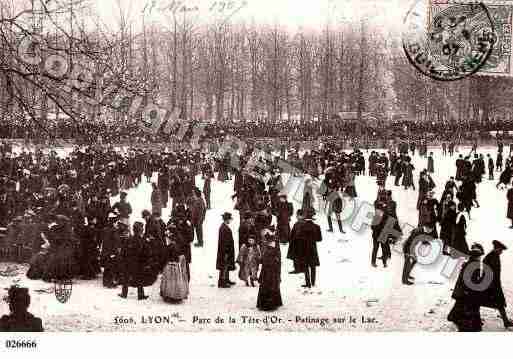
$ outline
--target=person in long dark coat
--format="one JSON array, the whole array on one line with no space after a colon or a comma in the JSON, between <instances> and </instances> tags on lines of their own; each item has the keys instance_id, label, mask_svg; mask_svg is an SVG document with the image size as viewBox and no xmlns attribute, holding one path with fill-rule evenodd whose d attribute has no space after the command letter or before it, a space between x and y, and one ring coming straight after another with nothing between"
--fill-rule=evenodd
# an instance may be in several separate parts
<instances>
[{"instance_id":1,"label":"person in long dark coat","mask_svg":"<svg viewBox=\"0 0 513 359\"><path fill-rule=\"evenodd\" d=\"M108 224L100 230L101 246L100 265L104 268L102 282L103 280L103 286L107 288L115 288L117 285L117 265L119 257L120 240L118 232L116 228L114 228L114 218L111 218Z\"/></svg>"},{"instance_id":2,"label":"person in long dark coat","mask_svg":"<svg viewBox=\"0 0 513 359\"><path fill-rule=\"evenodd\" d=\"M67 280L71 280L78 272L78 264L75 257L75 246L71 224L69 218L61 215L57 215L56 220L57 224L52 227L48 233L48 238L50 245L48 256L48 263L45 272L43 276L43 280L47 281L58 280L56 281Z\"/></svg>"},{"instance_id":3,"label":"person in long dark coat","mask_svg":"<svg viewBox=\"0 0 513 359\"><path fill-rule=\"evenodd\" d=\"M513 188L512 188L508 190L507 195L508 206L507 211L507 218L511 220L512 224L509 228L513 229Z\"/></svg>"},{"instance_id":4,"label":"person in long dark coat","mask_svg":"<svg viewBox=\"0 0 513 359\"><path fill-rule=\"evenodd\" d=\"M311 208L313 208L314 204L313 189L312 180L310 177L306 177L304 186L303 191L302 209L305 211Z\"/></svg>"},{"instance_id":5,"label":"person in long dark coat","mask_svg":"<svg viewBox=\"0 0 513 359\"><path fill-rule=\"evenodd\" d=\"M186 267L187 277L190 282L190 265L192 261L192 256L191 245L194 239L194 234L193 227L184 215L180 215L174 219L176 226L176 239L177 245L178 255L184 255L186 262Z\"/></svg>"},{"instance_id":6,"label":"person in long dark coat","mask_svg":"<svg viewBox=\"0 0 513 359\"><path fill-rule=\"evenodd\" d=\"M404 189L407 189L412 186L415 191L415 188L413 180L413 172L415 168L414 167L411 163L411 158L407 156L403 169L403 173L402 186L404 186Z\"/></svg>"},{"instance_id":7,"label":"person in long dark coat","mask_svg":"<svg viewBox=\"0 0 513 359\"><path fill-rule=\"evenodd\" d=\"M438 239L438 234L436 228L436 223L439 218L439 205L438 200L433 198L433 191L429 191L424 199L420 202L419 207L419 226L423 225L428 224L434 229L433 237Z\"/></svg>"},{"instance_id":8,"label":"person in long dark coat","mask_svg":"<svg viewBox=\"0 0 513 359\"><path fill-rule=\"evenodd\" d=\"M463 204L459 202L458 207L458 212L456 218L453 239L451 245L451 256L455 257L459 257L467 255L469 251L469 247L466 240L467 226L467 219L464 213L465 209Z\"/></svg>"},{"instance_id":9,"label":"person in long dark coat","mask_svg":"<svg viewBox=\"0 0 513 359\"><path fill-rule=\"evenodd\" d=\"M264 247L262 257L262 267L259 279L259 288L257 300L257 308L266 311L272 311L283 305L280 289L281 275L281 258L279 246L275 237L273 236L265 236L264 241Z\"/></svg>"},{"instance_id":10,"label":"person in long dark coat","mask_svg":"<svg viewBox=\"0 0 513 359\"><path fill-rule=\"evenodd\" d=\"M211 209L211 179L213 176L209 171L206 175L203 187L203 193L205 200L206 204L206 208L207 210Z\"/></svg>"},{"instance_id":11,"label":"person in long dark coat","mask_svg":"<svg viewBox=\"0 0 513 359\"><path fill-rule=\"evenodd\" d=\"M390 248L386 239L380 238L380 237L388 219L388 215L385 211L386 204L376 201L375 206L376 210L372 226L371 224L372 234L373 246L371 258L371 264L373 267L377 267L376 260L379 247L381 247L382 255L381 259L382 259L384 267L387 267L387 261L389 257Z\"/></svg>"},{"instance_id":12,"label":"person in long dark coat","mask_svg":"<svg viewBox=\"0 0 513 359\"><path fill-rule=\"evenodd\" d=\"M230 288L231 285L235 285L235 282L231 282L229 278L229 272L235 270L235 258L234 241L231 229L230 229L229 225L233 218L231 214L227 212L222 215L223 222L220 227L219 231L217 256L216 263L216 268L219 272L218 288Z\"/></svg>"},{"instance_id":13,"label":"person in long dark coat","mask_svg":"<svg viewBox=\"0 0 513 359\"><path fill-rule=\"evenodd\" d=\"M320 263L317 248L317 242L323 241L320 226L313 222L313 218L315 214L314 210L311 208L305 211L305 221L299 229L297 235L299 238L299 242L296 247L296 254L295 256L300 268L304 269L305 277L305 284L301 287L310 288L316 284L316 267L320 265Z\"/></svg>"},{"instance_id":14,"label":"person in long dark coat","mask_svg":"<svg viewBox=\"0 0 513 359\"><path fill-rule=\"evenodd\" d=\"M144 234L144 225L140 221L133 224L133 235L123 241L121 245L120 260L120 273L122 288L122 293L118 295L122 298L128 298L128 287L137 287L138 300L144 300L148 298L144 293L144 285L147 284L145 278L145 268L148 262L147 253L145 246L143 232Z\"/></svg>"},{"instance_id":15,"label":"person in long dark coat","mask_svg":"<svg viewBox=\"0 0 513 359\"><path fill-rule=\"evenodd\" d=\"M458 159L456 161L456 172L455 177L456 181L461 181L463 178L463 172L464 162L465 162L462 155L460 154Z\"/></svg>"},{"instance_id":16,"label":"person in long dark coat","mask_svg":"<svg viewBox=\"0 0 513 359\"><path fill-rule=\"evenodd\" d=\"M499 312L506 328L513 327L513 322L508 319L506 311L507 304L502 287L501 278L501 263L500 256L507 247L502 243L494 239L493 244L493 250L483 259L483 264L487 266L487 269L492 271L493 276L492 281L488 287L483 293L483 300L481 304L482 306L490 308L497 309Z\"/></svg>"},{"instance_id":17,"label":"person in long dark coat","mask_svg":"<svg viewBox=\"0 0 513 359\"><path fill-rule=\"evenodd\" d=\"M502 189L502 185L504 185L506 188L511 182L511 181L513 174L511 167L507 166L506 167L502 173L501 173L499 181L496 186L498 188Z\"/></svg>"},{"instance_id":18,"label":"person in long dark coat","mask_svg":"<svg viewBox=\"0 0 513 359\"><path fill-rule=\"evenodd\" d=\"M301 246L301 238L297 236L301 232L300 228L304 223L303 210L299 209L296 213L296 222L293 226L291 231L290 236L289 246L287 254L287 259L293 260L293 271L289 272L289 274L296 274L303 273L304 269L297 256L297 248Z\"/></svg>"},{"instance_id":19,"label":"person in long dark coat","mask_svg":"<svg viewBox=\"0 0 513 359\"><path fill-rule=\"evenodd\" d=\"M2 316L0 319L0 332L42 332L44 331L41 319L31 314L28 310L30 303L30 296L27 288L20 288L13 285L8 291L8 295L7 299L9 306L10 314Z\"/></svg>"},{"instance_id":20,"label":"person in long dark coat","mask_svg":"<svg viewBox=\"0 0 513 359\"><path fill-rule=\"evenodd\" d=\"M468 177L464 177L463 182L457 195L458 199L460 200L460 204L463 204L465 210L470 214L473 204L473 203L476 198L476 185L472 178Z\"/></svg>"},{"instance_id":21,"label":"person in long dark coat","mask_svg":"<svg viewBox=\"0 0 513 359\"><path fill-rule=\"evenodd\" d=\"M83 234L80 239L80 247L79 262L81 279L89 280L95 278L101 272L99 264L98 228L96 226L96 219L93 219L93 222L89 223L87 227L84 228Z\"/></svg>"},{"instance_id":22,"label":"person in long dark coat","mask_svg":"<svg viewBox=\"0 0 513 359\"><path fill-rule=\"evenodd\" d=\"M498 171L502 171L503 167L503 157L502 152L500 152L497 154L496 161L496 168Z\"/></svg>"},{"instance_id":23,"label":"person in long dark coat","mask_svg":"<svg viewBox=\"0 0 513 359\"><path fill-rule=\"evenodd\" d=\"M452 244L453 239L455 231L457 213L456 209L456 205L452 198L453 197L451 193L447 192L444 197L440 206L439 216L440 222L440 238L443 243L443 254L449 255L448 249Z\"/></svg>"},{"instance_id":24,"label":"person in long dark coat","mask_svg":"<svg viewBox=\"0 0 513 359\"><path fill-rule=\"evenodd\" d=\"M160 189L161 195L161 203L164 209L165 208L166 208L168 204L169 196L169 180L170 174L169 176L169 171L167 168L163 168L159 173L157 183L159 191Z\"/></svg>"},{"instance_id":25,"label":"person in long dark coat","mask_svg":"<svg viewBox=\"0 0 513 359\"><path fill-rule=\"evenodd\" d=\"M477 268L480 268L480 259L484 252L483 247L479 244L474 244L471 249L469 259L463 265L452 293L452 297L456 302L448 315L447 319L455 324L460 332L478 332L482 330L482 322L480 314L481 292L472 288L464 278L470 278L477 286L482 280L480 272ZM469 277L467 271L472 271Z\"/></svg>"},{"instance_id":26,"label":"person in long dark coat","mask_svg":"<svg viewBox=\"0 0 513 359\"><path fill-rule=\"evenodd\" d=\"M152 182L152 187L153 189L151 195L152 213L157 213L162 214L163 203L162 198L162 191L157 186L157 184L153 183Z\"/></svg>"},{"instance_id":27,"label":"person in long dark coat","mask_svg":"<svg viewBox=\"0 0 513 359\"><path fill-rule=\"evenodd\" d=\"M290 219L293 214L293 207L291 202L287 202L287 194L279 194L279 201L277 204L277 226L278 234L280 241L280 243L285 244L289 242L290 232L291 231L290 224Z\"/></svg>"},{"instance_id":28,"label":"person in long dark coat","mask_svg":"<svg viewBox=\"0 0 513 359\"><path fill-rule=\"evenodd\" d=\"M419 182L419 193L417 203L417 210L420 210L420 206L422 201L426 198L427 194L435 188L435 186L434 182L427 172L423 171L422 171L420 175Z\"/></svg>"},{"instance_id":29,"label":"person in long dark coat","mask_svg":"<svg viewBox=\"0 0 513 359\"><path fill-rule=\"evenodd\" d=\"M428 157L428 161L427 170L429 173L433 173L435 172L434 165L434 161L433 154L431 151Z\"/></svg>"},{"instance_id":30,"label":"person in long dark coat","mask_svg":"<svg viewBox=\"0 0 513 359\"><path fill-rule=\"evenodd\" d=\"M494 175L495 167L493 159L490 154L487 155L488 161L488 166L489 180L494 180Z\"/></svg>"}]
</instances>

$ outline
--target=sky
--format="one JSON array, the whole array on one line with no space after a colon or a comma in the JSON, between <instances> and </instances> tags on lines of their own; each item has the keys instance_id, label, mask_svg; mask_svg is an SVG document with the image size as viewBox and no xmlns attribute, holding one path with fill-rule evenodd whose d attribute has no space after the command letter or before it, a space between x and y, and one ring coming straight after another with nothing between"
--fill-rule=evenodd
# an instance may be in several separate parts
<instances>
[{"instance_id":1,"label":"sky","mask_svg":"<svg viewBox=\"0 0 513 359\"><path fill-rule=\"evenodd\" d=\"M186 15L195 21L210 22L216 19L225 19L229 13L235 13L228 18L233 22L241 20L267 24L277 23L293 30L300 28L322 29L328 23L335 26L348 21L348 19L357 19L361 17L366 17L368 21L379 26L386 27L396 26L401 23L411 1L407 0L228 0L224 1L210 0L90 0L93 1L102 21L111 26L115 26L120 3L125 15L129 15L135 26L141 26L144 6L148 5L145 14L146 21L165 24L170 22L165 20L170 18L172 11L164 9L172 4L183 1L189 8L198 8ZM240 10L219 12L223 3L234 2L234 9ZM152 7L152 1L156 2Z\"/></svg>"}]
</instances>

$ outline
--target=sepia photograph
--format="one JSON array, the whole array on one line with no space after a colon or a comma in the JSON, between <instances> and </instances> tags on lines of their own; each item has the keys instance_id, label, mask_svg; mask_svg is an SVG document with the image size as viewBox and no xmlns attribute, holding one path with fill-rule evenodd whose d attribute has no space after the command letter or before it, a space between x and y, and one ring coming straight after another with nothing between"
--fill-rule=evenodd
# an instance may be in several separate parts
<instances>
[{"instance_id":1,"label":"sepia photograph","mask_svg":"<svg viewBox=\"0 0 513 359\"><path fill-rule=\"evenodd\" d=\"M508 337L513 327L513 80L512 37L513 1L423 0L0 0L0 347L8 352L38 349L40 332L140 335L218 333L265 335L424 333L486 332Z\"/></svg>"}]
</instances>

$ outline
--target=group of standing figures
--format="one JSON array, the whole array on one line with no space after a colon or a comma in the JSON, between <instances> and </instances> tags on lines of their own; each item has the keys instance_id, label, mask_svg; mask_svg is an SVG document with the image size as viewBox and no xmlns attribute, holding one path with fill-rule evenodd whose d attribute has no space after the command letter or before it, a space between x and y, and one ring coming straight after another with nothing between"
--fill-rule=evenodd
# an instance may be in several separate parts
<instances>
[{"instance_id":1,"label":"group of standing figures","mask_svg":"<svg viewBox=\"0 0 513 359\"><path fill-rule=\"evenodd\" d=\"M228 289L235 285L229 274L238 268L238 279L250 289L258 285L257 309L274 310L283 305L280 287L282 276L282 249L287 248L286 258L292 260L293 268L289 273L305 275L303 287L307 289L317 285L320 262L317 244L323 240L321 228L315 221L314 201L326 200L328 232L333 232L333 214L341 234L345 234L341 218L344 198L357 198L356 177L366 173L365 158L359 149L349 154L335 144L326 144L322 149L300 156L298 151L285 152L282 160L291 152L291 160L305 162L300 167L307 171L301 206L296 212L296 222L291 226L294 209L287 195L277 158L259 157L257 169L267 169L253 176L231 167L225 157L214 159L204 154L183 152L160 155L139 150L122 156L113 150L74 150L67 160L54 155L4 155L1 160L5 165L0 188L0 220L8 224L8 246L24 249L22 240L26 233L35 233L29 244L34 247L28 277L50 281L75 278L94 279L103 271L103 286L109 288L121 286L120 297L127 299L130 287L136 287L138 300L148 299L143 288L155 284L160 277L160 294L166 302L177 303L188 298L194 238L199 251L204 247L203 226L210 204L210 192L217 189L214 172L218 172L218 181L224 182L233 177L235 208L240 214L237 247L231 227L233 214L224 212L218 234L216 268L219 272L218 289ZM483 261L493 273L493 283L484 291L477 291L465 281L464 271L479 262L484 252L479 245L468 246L466 237L472 208L479 207L477 188L488 168L490 181L496 170L501 170L499 185L511 185L511 160L507 158L503 167L501 151L495 164L489 155L487 167L484 156L475 154L473 161L460 155L456 162L456 174L446 182L440 201L434 197L435 182L431 176L435 171L434 156L423 146L421 155L427 158L427 168L419 173L418 188L414 182L414 166L406 148L381 154L372 151L368 161L368 175L376 177L378 193L375 203L376 216L372 226L372 244L371 265L376 268L379 257L386 268L392 256L391 248L402 236L393 192L386 188L388 175L395 176L394 186L417 190L418 225L403 242L404 265L401 283L414 286L413 270L417 262L415 247L419 237L440 238L444 245L444 255L467 258L453 295L456 305L449 317L461 330L480 329L479 307L488 306L498 309L506 327L512 326L505 312L506 302L502 291L500 255L507 247L498 241L494 241L494 250ZM156 172L158 182L152 184L151 211L142 211L143 221L131 224L132 209L126 190L136 187L145 179L149 183ZM313 193L311 178L320 174L323 179L319 197ZM513 188L508 193L508 218L513 219ZM171 214L167 223L162 218L163 209L170 206ZM203 193L196 185L196 176L204 178ZM120 193L120 200L111 207L110 196ZM45 196L45 185L51 185L58 188ZM478 283L487 276L471 274ZM12 206L15 199L23 202L23 207ZM249 158L242 156L240 168ZM389 229L388 220L395 220Z\"/></svg>"},{"instance_id":2,"label":"group of standing figures","mask_svg":"<svg viewBox=\"0 0 513 359\"><path fill-rule=\"evenodd\" d=\"M459 155L456 161L456 174L447 181L443 190L440 201L434 198L435 183L431 176L435 171L433 152L427 156L427 168L419 173L417 208L418 214L418 227L413 229L403 243L404 264L403 268L402 283L406 285L413 285L415 279L411 274L417 262L418 246L430 246L430 242L439 238L443 244L443 255L463 259L464 263L452 295L456 302L448 317L461 331L481 331L483 323L480 314L480 307L494 308L498 310L506 328L513 326L506 312L506 302L501 281L501 265L500 256L507 247L498 240L493 240L493 250L481 261L484 251L482 244L476 243L469 246L467 240L468 227L471 221L471 209L480 206L477 197L477 187L482 181L488 167L488 180L493 182L496 169L502 171L497 188L511 185L511 157L507 158L503 167L502 147L499 146L496 164L488 154L486 164L484 154L477 154L477 148L473 148L468 156ZM378 195L375 203L376 213L372 228L372 235L374 246L372 254L372 265L376 266L377 249L381 246L383 263L386 268L390 254L390 244L395 243L402 233L397 220L397 204L391 199L392 192L385 189L385 181L380 179L378 174ZM396 177L394 185L398 186L401 175L412 171L411 159L404 153L397 157L392 152L390 156L391 171ZM508 208L507 217L513 221L513 188L507 192ZM394 218L392 230L386 228L390 217ZM388 162L383 161L384 167L388 167ZM472 161L471 153L476 151Z\"/></svg>"}]
</instances>

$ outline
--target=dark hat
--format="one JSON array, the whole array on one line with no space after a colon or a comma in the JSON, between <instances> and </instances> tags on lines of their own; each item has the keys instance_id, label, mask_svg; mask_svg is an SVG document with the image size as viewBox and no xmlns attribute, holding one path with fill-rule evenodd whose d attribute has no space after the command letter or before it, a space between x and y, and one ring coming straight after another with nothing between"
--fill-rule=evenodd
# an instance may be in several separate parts
<instances>
[{"instance_id":1,"label":"dark hat","mask_svg":"<svg viewBox=\"0 0 513 359\"><path fill-rule=\"evenodd\" d=\"M233 219L232 214L228 212L226 212L222 215L222 219L225 220L229 220Z\"/></svg>"},{"instance_id":2,"label":"dark hat","mask_svg":"<svg viewBox=\"0 0 513 359\"><path fill-rule=\"evenodd\" d=\"M142 211L142 216L143 218L151 215L151 213L147 210L146 209Z\"/></svg>"},{"instance_id":3,"label":"dark hat","mask_svg":"<svg viewBox=\"0 0 513 359\"><path fill-rule=\"evenodd\" d=\"M501 242L497 240L495 240L492 242L494 249L507 250L507 247Z\"/></svg>"},{"instance_id":4,"label":"dark hat","mask_svg":"<svg viewBox=\"0 0 513 359\"><path fill-rule=\"evenodd\" d=\"M470 251L470 255L476 257L482 256L484 253L484 249L482 245L478 243L474 243L471 247Z\"/></svg>"}]
</instances>

